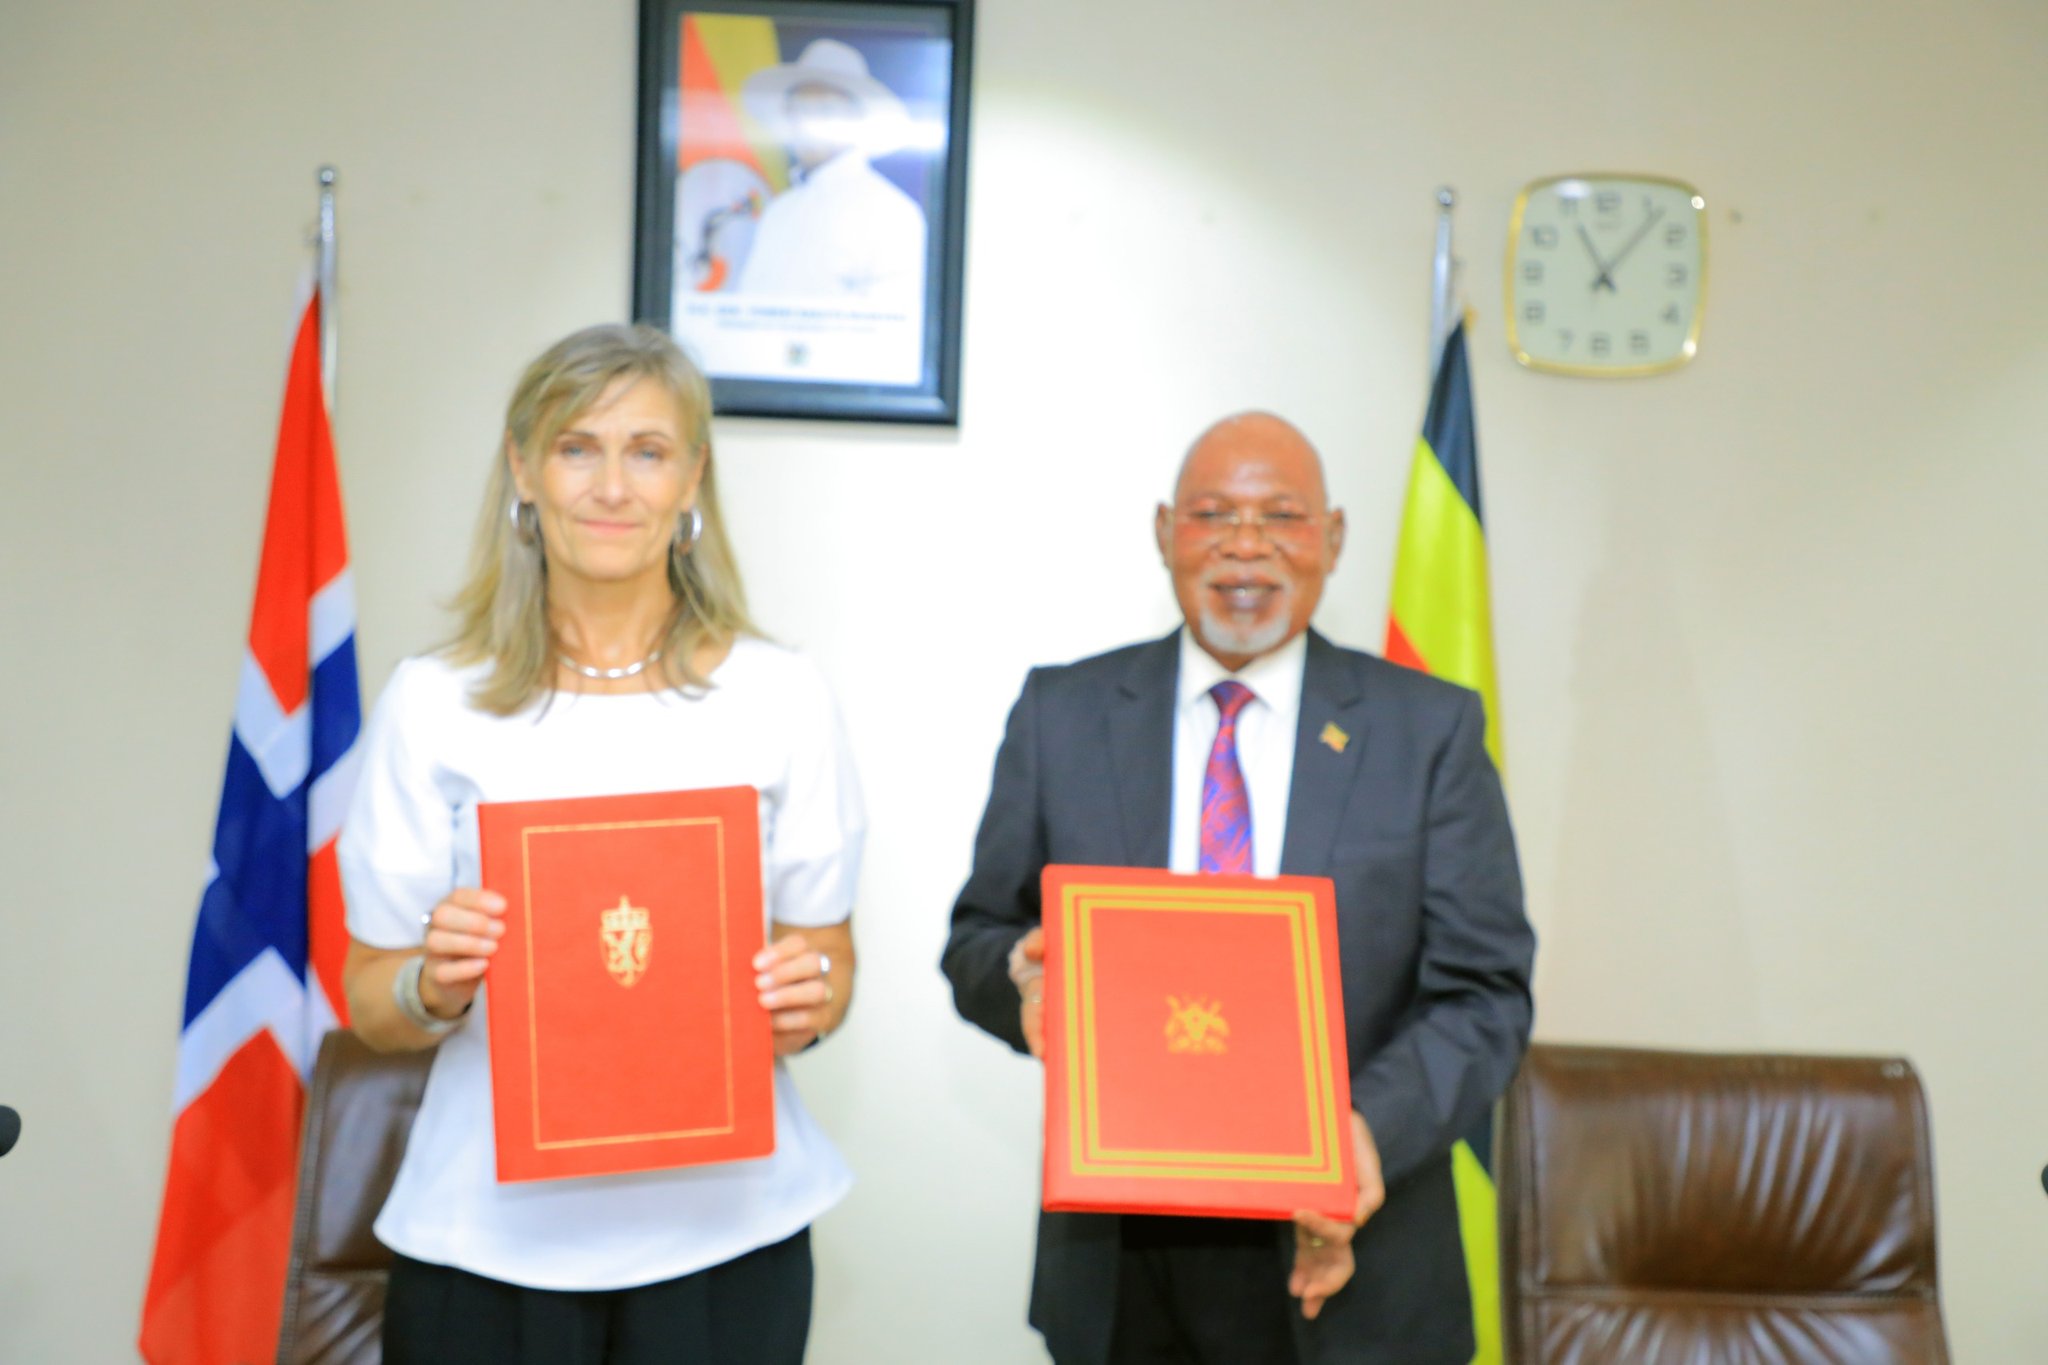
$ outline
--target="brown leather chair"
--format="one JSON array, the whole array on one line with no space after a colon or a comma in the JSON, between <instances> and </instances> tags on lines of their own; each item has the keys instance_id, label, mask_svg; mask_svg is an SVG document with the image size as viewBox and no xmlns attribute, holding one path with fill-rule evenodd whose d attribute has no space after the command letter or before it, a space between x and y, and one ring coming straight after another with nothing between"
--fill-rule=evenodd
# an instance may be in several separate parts
<instances>
[{"instance_id":1,"label":"brown leather chair","mask_svg":"<svg viewBox=\"0 0 2048 1365\"><path fill-rule=\"evenodd\" d=\"M392 1186L431 1064L433 1052L378 1054L351 1033L338 1031L327 1034L318 1055L304 1120L296 1213L277 1360L279 1365L380 1365L384 1295L392 1255L372 1234L372 1224Z\"/></svg>"},{"instance_id":2,"label":"brown leather chair","mask_svg":"<svg viewBox=\"0 0 2048 1365\"><path fill-rule=\"evenodd\" d=\"M1945 1365L1949 1358L1937 1295L1934 1195L1928 1117L1919 1079L1905 1060L1708 1054L1536 1045L1507 1094L1498 1161L1507 1359L1517 1365Z\"/></svg>"}]
</instances>

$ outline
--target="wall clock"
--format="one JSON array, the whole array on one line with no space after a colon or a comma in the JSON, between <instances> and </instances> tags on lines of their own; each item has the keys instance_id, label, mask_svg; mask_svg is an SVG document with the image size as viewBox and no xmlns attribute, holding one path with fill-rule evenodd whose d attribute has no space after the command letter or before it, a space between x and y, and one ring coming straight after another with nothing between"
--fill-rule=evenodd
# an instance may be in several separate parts
<instances>
[{"instance_id":1,"label":"wall clock","mask_svg":"<svg viewBox=\"0 0 2048 1365\"><path fill-rule=\"evenodd\" d=\"M1650 375L1682 366L1697 353L1703 310L1706 267L1706 201L1691 185L1672 179L1645 175L1577 174L1531 181L1517 197L1510 226L1505 284L1508 343L1518 362L1536 370L1595 377Z\"/></svg>"}]
</instances>

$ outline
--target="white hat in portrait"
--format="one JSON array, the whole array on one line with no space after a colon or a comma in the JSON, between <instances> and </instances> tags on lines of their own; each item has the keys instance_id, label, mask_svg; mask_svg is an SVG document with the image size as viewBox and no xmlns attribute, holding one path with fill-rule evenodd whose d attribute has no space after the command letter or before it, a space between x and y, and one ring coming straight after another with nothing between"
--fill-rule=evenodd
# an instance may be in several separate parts
<instances>
[{"instance_id":1,"label":"white hat in portrait","mask_svg":"<svg viewBox=\"0 0 2048 1365\"><path fill-rule=\"evenodd\" d=\"M910 116L898 96L870 74L866 59L855 47L835 39L823 38L809 42L795 61L757 71L745 80L741 93L746 112L774 136L786 140L790 132L786 98L791 91L804 86L820 86L839 91L861 105L859 144L869 156L881 155L909 142Z\"/></svg>"}]
</instances>

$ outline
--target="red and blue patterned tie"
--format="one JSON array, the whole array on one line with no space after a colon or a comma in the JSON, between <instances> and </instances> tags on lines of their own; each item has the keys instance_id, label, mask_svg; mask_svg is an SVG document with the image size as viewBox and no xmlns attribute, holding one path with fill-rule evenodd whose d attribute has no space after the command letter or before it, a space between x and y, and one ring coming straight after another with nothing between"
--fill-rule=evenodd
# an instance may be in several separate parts
<instances>
[{"instance_id":1,"label":"red and blue patterned tie","mask_svg":"<svg viewBox=\"0 0 2048 1365\"><path fill-rule=\"evenodd\" d=\"M1200 810L1199 867L1201 873L1252 874L1253 868L1250 809L1247 790L1237 754L1236 727L1238 715L1255 694L1242 683L1227 679L1209 690L1219 710L1220 724L1205 771Z\"/></svg>"}]
</instances>

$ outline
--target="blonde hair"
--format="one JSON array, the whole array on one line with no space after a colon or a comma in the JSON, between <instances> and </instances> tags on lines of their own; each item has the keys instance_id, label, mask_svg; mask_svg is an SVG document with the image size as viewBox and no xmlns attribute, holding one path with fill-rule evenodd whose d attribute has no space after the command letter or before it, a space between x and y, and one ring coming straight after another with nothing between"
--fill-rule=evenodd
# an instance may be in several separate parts
<instances>
[{"instance_id":1,"label":"blonde hair","mask_svg":"<svg viewBox=\"0 0 2048 1365\"><path fill-rule=\"evenodd\" d=\"M548 615L546 558L536 526L518 512L519 498L505 452L514 450L530 477L557 436L623 378L658 382L675 400L685 442L703 468L694 503L703 527L692 546L672 541L667 577L676 605L659 645L661 670L677 689L710 685L691 663L700 646L759 632L748 616L741 578L720 511L711 447L709 386L698 368L669 336L648 326L611 324L586 328L558 341L525 369L508 403L503 442L494 459L471 550L466 582L450 602L459 624L443 651L455 665L491 664L470 693L471 704L497 715L511 715L552 694L557 648Z\"/></svg>"}]
</instances>

